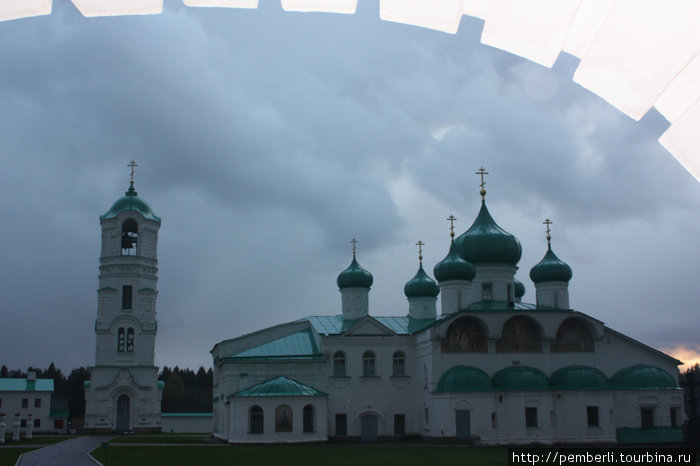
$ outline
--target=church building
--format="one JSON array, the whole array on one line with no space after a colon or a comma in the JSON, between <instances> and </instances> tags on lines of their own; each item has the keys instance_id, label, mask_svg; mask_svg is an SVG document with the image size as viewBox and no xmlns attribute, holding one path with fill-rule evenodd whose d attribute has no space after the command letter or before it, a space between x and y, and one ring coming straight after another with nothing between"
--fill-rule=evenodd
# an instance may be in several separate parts
<instances>
[{"instance_id":1,"label":"church building","mask_svg":"<svg viewBox=\"0 0 700 466\"><path fill-rule=\"evenodd\" d=\"M161 430L161 403L163 383L158 381L158 369L154 364L157 326L156 313L157 283L157 242L161 220L138 195L134 187L134 169L136 165L132 160L130 188L100 219L102 231L97 312L95 323L96 345L95 364L90 370L90 380L85 383L86 410L84 428L91 432L134 431L149 432Z\"/></svg>"},{"instance_id":2,"label":"church building","mask_svg":"<svg viewBox=\"0 0 700 466\"><path fill-rule=\"evenodd\" d=\"M404 285L407 313L397 316L375 315L370 309L369 296L374 277L358 263L354 242L351 264L336 277L341 297L338 315L309 316L217 343L212 349L214 382L213 435L230 443L305 442L351 437L368 441L406 436L484 444L620 443L681 441L683 395L678 385L678 360L605 326L603 322L570 307L569 286L573 270L556 255L551 244L550 221L546 219L547 243L542 260L529 271L536 290L535 303L523 303L524 287L515 277L522 251L519 240L496 224L486 205L482 168L481 207L471 227L455 239L453 226L445 258L434 266L432 279L424 269L420 249L417 273ZM154 378L146 377L153 358L138 363L144 375L128 366L130 353L117 352L120 329L135 329L134 345L147 345L155 335L155 233L160 222L149 210L128 211L119 202L102 218L104 232L98 332L98 367L94 368L91 396L95 407L90 422L120 420L118 397L127 396L139 420L148 400L160 397ZM114 248L132 220L136 224L144 250L137 264ZM134 311L119 307L119 293L127 286L134 286ZM151 268L153 274L122 271L126 267ZM158 416L145 414L145 419L155 422Z\"/></svg>"}]
</instances>

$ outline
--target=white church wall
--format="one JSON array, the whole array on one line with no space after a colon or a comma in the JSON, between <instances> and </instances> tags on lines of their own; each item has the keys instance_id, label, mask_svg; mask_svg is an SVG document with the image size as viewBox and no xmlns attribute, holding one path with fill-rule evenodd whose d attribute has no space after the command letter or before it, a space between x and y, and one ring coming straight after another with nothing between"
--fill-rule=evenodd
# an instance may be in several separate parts
<instances>
[{"instance_id":1,"label":"white church wall","mask_svg":"<svg viewBox=\"0 0 700 466\"><path fill-rule=\"evenodd\" d=\"M614 417L614 396L613 391L568 391L554 392L555 424L558 442L573 443L614 443L616 439L616 427ZM589 416L589 407L594 408L598 417Z\"/></svg>"},{"instance_id":2,"label":"white church wall","mask_svg":"<svg viewBox=\"0 0 700 466\"><path fill-rule=\"evenodd\" d=\"M671 409L676 407L682 418L683 408L683 389L636 390L615 390L614 397L615 412L614 412L616 427L642 428L642 409L649 409L653 411L653 427L672 427ZM677 426L682 425L682 419L676 419Z\"/></svg>"},{"instance_id":3,"label":"white church wall","mask_svg":"<svg viewBox=\"0 0 700 466\"><path fill-rule=\"evenodd\" d=\"M328 435L327 410L327 402L326 397L282 397L237 397L231 398L229 406L231 411L228 441L234 443L287 443L310 442L326 440ZM275 417L276 411L281 406L287 406L291 408L292 416L292 431L281 431ZM263 411L263 433L252 433L250 423L250 409L255 406L260 406ZM303 419L303 408L308 405L314 406L314 429L310 432L304 432Z\"/></svg>"}]
</instances>

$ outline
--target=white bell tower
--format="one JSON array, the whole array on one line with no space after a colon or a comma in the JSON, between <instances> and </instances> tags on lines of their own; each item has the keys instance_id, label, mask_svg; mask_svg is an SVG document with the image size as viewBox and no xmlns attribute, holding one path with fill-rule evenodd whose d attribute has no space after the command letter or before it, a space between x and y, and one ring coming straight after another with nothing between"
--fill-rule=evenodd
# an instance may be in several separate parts
<instances>
[{"instance_id":1,"label":"white bell tower","mask_svg":"<svg viewBox=\"0 0 700 466\"><path fill-rule=\"evenodd\" d=\"M95 323L96 344L95 365L91 369L91 380L85 384L86 408L84 428L89 431L161 431L161 415L162 383L157 381L158 369L154 364L157 324L156 315L157 281L157 242L161 219L154 214L146 202L137 196L134 186L134 169L137 165L132 159L130 186L125 195L116 201L107 213L101 216L102 240L100 260L97 317Z\"/></svg>"}]
</instances>

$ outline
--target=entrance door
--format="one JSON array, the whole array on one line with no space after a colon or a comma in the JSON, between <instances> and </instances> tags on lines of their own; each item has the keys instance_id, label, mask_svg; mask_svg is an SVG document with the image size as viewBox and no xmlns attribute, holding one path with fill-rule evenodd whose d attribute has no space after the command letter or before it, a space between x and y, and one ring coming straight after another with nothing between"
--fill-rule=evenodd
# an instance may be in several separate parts
<instances>
[{"instance_id":1,"label":"entrance door","mask_svg":"<svg viewBox=\"0 0 700 466\"><path fill-rule=\"evenodd\" d=\"M470 410L455 410L456 428L456 437L460 439L467 439L471 437L470 428Z\"/></svg>"},{"instance_id":2,"label":"entrance door","mask_svg":"<svg viewBox=\"0 0 700 466\"><path fill-rule=\"evenodd\" d=\"M361 417L361 440L364 442L370 442L377 441L377 427L378 423L377 416L369 414Z\"/></svg>"},{"instance_id":3,"label":"entrance door","mask_svg":"<svg viewBox=\"0 0 700 466\"><path fill-rule=\"evenodd\" d=\"M126 395L120 395L117 401L117 421L116 430L121 432L129 430L129 423L130 401L129 397Z\"/></svg>"}]
</instances>

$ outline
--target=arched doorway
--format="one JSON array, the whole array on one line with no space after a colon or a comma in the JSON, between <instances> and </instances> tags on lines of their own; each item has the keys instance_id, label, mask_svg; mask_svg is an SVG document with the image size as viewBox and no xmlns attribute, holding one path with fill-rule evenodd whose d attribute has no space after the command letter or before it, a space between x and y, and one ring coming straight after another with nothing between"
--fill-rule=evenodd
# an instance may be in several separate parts
<instances>
[{"instance_id":1,"label":"arched doorway","mask_svg":"<svg viewBox=\"0 0 700 466\"><path fill-rule=\"evenodd\" d=\"M366 414L361 417L361 440L364 442L372 442L377 441L378 429L378 420L376 415L370 414Z\"/></svg>"},{"instance_id":2,"label":"arched doorway","mask_svg":"<svg viewBox=\"0 0 700 466\"><path fill-rule=\"evenodd\" d=\"M129 429L130 400L128 396L123 394L118 397L117 402L117 416L116 431L128 431Z\"/></svg>"}]
</instances>

